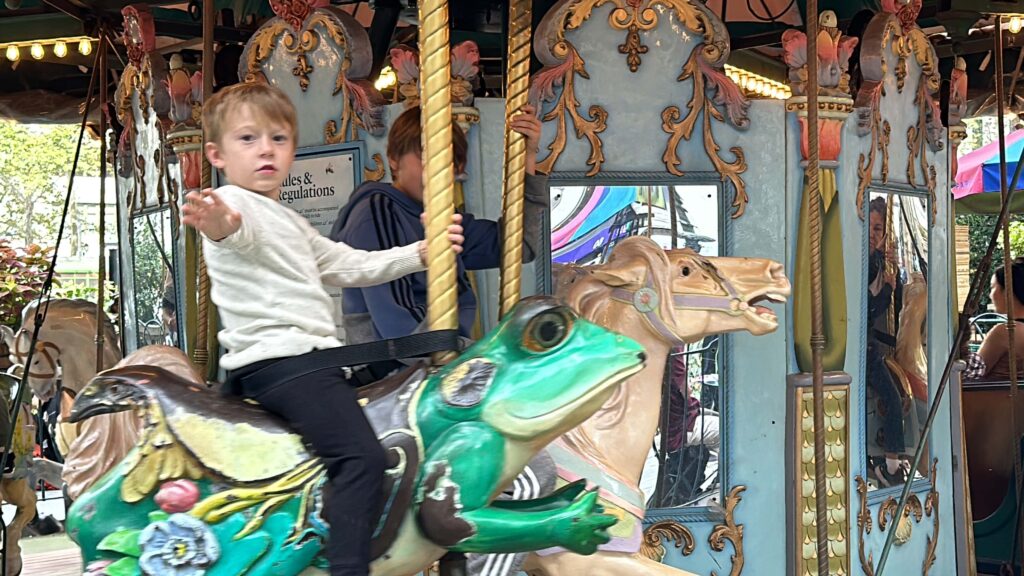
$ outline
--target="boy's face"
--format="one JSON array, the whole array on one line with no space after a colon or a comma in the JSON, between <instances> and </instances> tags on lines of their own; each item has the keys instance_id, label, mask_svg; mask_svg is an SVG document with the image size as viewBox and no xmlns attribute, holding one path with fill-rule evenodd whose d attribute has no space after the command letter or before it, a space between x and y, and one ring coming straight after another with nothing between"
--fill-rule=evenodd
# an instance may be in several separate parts
<instances>
[{"instance_id":1,"label":"boy's face","mask_svg":"<svg viewBox=\"0 0 1024 576\"><path fill-rule=\"evenodd\" d=\"M279 200L281 183L287 175L294 160L295 144L292 132L286 125L272 122L254 112L251 106L241 105L227 114L224 124L226 128L218 142L207 142L206 153L211 165L221 170L230 183L273 199Z\"/></svg>"},{"instance_id":2,"label":"boy's face","mask_svg":"<svg viewBox=\"0 0 1024 576\"><path fill-rule=\"evenodd\" d=\"M397 159L388 158L394 180L393 185L414 201L423 203L422 161L421 156L414 152L408 152Z\"/></svg>"}]
</instances>

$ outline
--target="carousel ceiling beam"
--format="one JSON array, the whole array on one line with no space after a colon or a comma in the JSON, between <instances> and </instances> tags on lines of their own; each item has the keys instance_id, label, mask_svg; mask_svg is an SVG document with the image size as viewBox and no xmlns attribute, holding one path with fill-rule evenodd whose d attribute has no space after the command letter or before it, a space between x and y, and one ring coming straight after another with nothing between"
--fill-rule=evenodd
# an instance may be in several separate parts
<instances>
[{"instance_id":1,"label":"carousel ceiling beam","mask_svg":"<svg viewBox=\"0 0 1024 576\"><path fill-rule=\"evenodd\" d=\"M202 38L202 24L167 20L155 18L154 23L156 35L186 39ZM252 36L253 30L246 30L232 27L218 26L214 28L214 40L220 42L245 43Z\"/></svg>"},{"instance_id":2,"label":"carousel ceiling beam","mask_svg":"<svg viewBox=\"0 0 1024 576\"><path fill-rule=\"evenodd\" d=\"M781 44L782 34L792 26L779 25L777 29L764 32L739 36L732 36L730 44L732 50L741 50ZM934 18L938 15L938 6L935 4L925 4L921 9L919 13L918 20ZM850 24L852 19L846 19L839 22L839 29L846 30Z\"/></svg>"}]
</instances>

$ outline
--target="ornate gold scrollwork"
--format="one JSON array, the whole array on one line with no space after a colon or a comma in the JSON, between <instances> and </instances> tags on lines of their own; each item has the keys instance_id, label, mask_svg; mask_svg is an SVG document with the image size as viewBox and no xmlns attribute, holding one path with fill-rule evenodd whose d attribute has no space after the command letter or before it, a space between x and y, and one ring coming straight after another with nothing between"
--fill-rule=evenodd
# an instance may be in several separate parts
<instances>
[{"instance_id":1,"label":"ornate gold scrollwork","mask_svg":"<svg viewBox=\"0 0 1024 576\"><path fill-rule=\"evenodd\" d=\"M934 457L931 468L932 487L925 501L924 508L925 515L933 518L933 532L927 539L927 547L922 569L922 576L928 576L930 570L936 560L936 555L935 551L937 546L939 535L940 526L939 501L939 494L937 490L935 481L937 472L937 465L938 459Z\"/></svg>"},{"instance_id":2,"label":"ornate gold scrollwork","mask_svg":"<svg viewBox=\"0 0 1024 576\"><path fill-rule=\"evenodd\" d=\"M731 557L732 564L729 576L739 576L742 572L745 560L743 549L743 524L735 524L734 512L736 507L742 499L741 494L746 490L746 486L736 486L730 491L725 503L725 516L723 523L715 526L708 539L710 547L717 552L724 551L726 539L733 544L734 553ZM717 576L716 572L712 571L712 576Z\"/></svg>"},{"instance_id":3,"label":"ornate gold scrollwork","mask_svg":"<svg viewBox=\"0 0 1024 576\"><path fill-rule=\"evenodd\" d=\"M689 113L680 120L681 112L678 106L667 106L662 113L662 126L664 131L670 134L662 159L670 173L681 177L684 173L679 167L682 163L677 152L678 145L682 139L690 140L698 118L703 111L703 135L705 150L723 181L728 180L735 186L736 193L733 203L734 211L731 217L736 218L742 215L749 200L741 174L746 171L747 167L743 150L737 146L730 148L735 160L731 162L725 160L719 153L721 148L715 140L711 127L711 118L724 122L724 116L706 95L704 73L701 67L701 51L694 49L677 80L682 81L693 78L693 96L688 105Z\"/></svg>"},{"instance_id":4,"label":"ornate gold scrollwork","mask_svg":"<svg viewBox=\"0 0 1024 576\"><path fill-rule=\"evenodd\" d=\"M281 20L258 29L249 42L249 49L247 57L245 82L254 82L263 79L262 64L272 53L278 37L287 30L288 25L285 21Z\"/></svg>"},{"instance_id":5,"label":"ornate gold scrollwork","mask_svg":"<svg viewBox=\"0 0 1024 576\"><path fill-rule=\"evenodd\" d=\"M536 86L545 91L551 91L551 85L561 82L562 89L554 108L542 117L544 121L556 121L557 129L555 139L548 145L549 155L537 163L538 170L545 173L550 173L567 143L567 124L571 121L578 138L586 137L590 144L591 150L587 163L592 168L586 174L591 177L599 172L604 161L603 146L599 134L605 130L608 113L604 108L598 105L591 105L585 118L578 110L579 103L575 95L574 85L576 75L589 80L584 61L570 42L564 40L556 46L554 51L565 58L563 63L542 71L538 75Z\"/></svg>"},{"instance_id":6,"label":"ornate gold scrollwork","mask_svg":"<svg viewBox=\"0 0 1024 576\"><path fill-rule=\"evenodd\" d=\"M923 517L923 507L917 495L910 494L902 516L895 524L896 535L894 537L894 545L899 546L906 544L912 536L912 524L909 519L912 514L915 522L919 524ZM878 514L878 526L881 531L885 531L890 521L895 521L895 516L899 501L891 497L880 506Z\"/></svg>"},{"instance_id":7,"label":"ornate gold scrollwork","mask_svg":"<svg viewBox=\"0 0 1024 576\"><path fill-rule=\"evenodd\" d=\"M868 554L865 558L865 534L870 534L872 527L872 518L867 505L867 500L868 484L859 474L855 478L860 505L857 517L858 535L858 547L860 563L865 576L874 576L873 554Z\"/></svg>"},{"instance_id":8,"label":"ornate gold scrollwork","mask_svg":"<svg viewBox=\"0 0 1024 576\"><path fill-rule=\"evenodd\" d=\"M671 539L676 548L681 548L682 556L689 556L695 549L695 542L692 534L688 528L675 521L662 521L654 524L644 531L640 553L648 558L659 562L663 561L666 551L663 539Z\"/></svg>"},{"instance_id":9,"label":"ornate gold scrollwork","mask_svg":"<svg viewBox=\"0 0 1024 576\"><path fill-rule=\"evenodd\" d=\"M917 188L915 163L919 165L924 186L929 192L932 208L932 221L933 225L937 213L936 192L937 173L935 167L928 162L926 154L926 148L931 141L933 149L942 149L941 137L932 137L930 133L935 130L943 128L938 118L940 114L926 86L925 76L923 74L914 101L918 111L918 116L916 124L909 127L907 131L907 147L909 151L906 170L907 180L911 186Z\"/></svg>"}]
</instances>

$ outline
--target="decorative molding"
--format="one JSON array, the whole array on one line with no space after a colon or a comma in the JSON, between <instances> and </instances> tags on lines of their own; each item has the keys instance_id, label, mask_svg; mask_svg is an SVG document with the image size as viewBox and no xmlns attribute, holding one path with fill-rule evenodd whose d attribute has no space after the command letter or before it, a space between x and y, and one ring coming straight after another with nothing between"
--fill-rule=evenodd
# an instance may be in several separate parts
<instances>
[{"instance_id":1,"label":"decorative molding","mask_svg":"<svg viewBox=\"0 0 1024 576\"><path fill-rule=\"evenodd\" d=\"M849 574L849 509L849 445L848 438L849 382L825 385L824 407L825 415L825 448L828 476L825 480L827 485L829 557L829 569L832 574ZM794 446L796 473L796 531L797 573L803 576L816 575L817 565L816 514L814 444L813 393L809 386L794 386L796 409Z\"/></svg>"},{"instance_id":2,"label":"decorative molding","mask_svg":"<svg viewBox=\"0 0 1024 576\"><path fill-rule=\"evenodd\" d=\"M674 521L660 521L644 530L640 553L645 556L660 563L664 558L666 551L663 539L671 539L677 549L681 549L682 556L689 556L695 549L695 542L691 531L683 525Z\"/></svg>"},{"instance_id":3,"label":"decorative molding","mask_svg":"<svg viewBox=\"0 0 1024 576\"><path fill-rule=\"evenodd\" d=\"M680 32L685 38L688 32L701 36L703 40L695 46L677 78L679 82L692 81L692 94L684 117L680 106L670 105L661 111L662 129L669 135L662 158L668 172L679 177L684 174L678 152L680 142L691 138L703 113L702 133L705 152L723 181L731 181L735 190L733 218L741 216L748 201L745 183L741 176L747 169L742 147L731 147L732 161L724 158L712 131L712 121L727 122L741 129L750 125L746 114L749 104L739 87L723 72L729 53L729 38L724 24L698 0L562 0L546 14L537 32L536 54L545 66L535 77L531 91L531 100L555 103L542 119L546 122L556 122L556 136L547 147L549 154L538 162L538 170L551 173L568 142L568 131L570 122L578 139L586 138L590 146L588 177L598 174L605 160L600 134L607 128L608 111L601 106L592 103L583 114L575 92L576 78L589 79L584 60L566 33L580 30L595 8L607 4L612 6L608 19L608 26L626 33L625 41L617 47L632 72L637 72L648 49L642 36L674 16ZM709 99L707 89L714 87L714 95Z\"/></svg>"},{"instance_id":4,"label":"decorative molding","mask_svg":"<svg viewBox=\"0 0 1024 576\"><path fill-rule=\"evenodd\" d=\"M941 81L938 70L938 59L933 46L915 21L921 6L921 0L904 3L898 0L882 0L882 11L872 18L864 32L860 60L863 79L856 100L859 132L862 136L871 133L871 144L868 154L861 154L858 163L858 175L859 181L857 203L859 215L863 219L864 194L873 179L876 156L880 151L882 156L881 179L884 184L888 179L888 148L891 130L888 120L882 117L880 106L881 100L885 95L884 82L888 72L888 56L895 56L895 75L898 92L902 93L909 70L908 60L911 56L921 69L913 102L917 109L917 121L908 128L906 144L909 151L906 168L907 182L914 187L921 186L927 190L932 200L932 224L934 225L937 209L936 197L937 175L935 166L927 161L926 150L942 150L944 129L937 97Z\"/></svg>"},{"instance_id":5,"label":"decorative molding","mask_svg":"<svg viewBox=\"0 0 1024 576\"><path fill-rule=\"evenodd\" d=\"M856 488L859 499L859 510L857 515L858 537L858 548L859 558L864 576L874 576L874 571L873 554L869 554L865 557L866 546L865 541L865 534L870 534L872 529L872 518L867 503L868 483L859 474L855 478Z\"/></svg>"},{"instance_id":6,"label":"decorative molding","mask_svg":"<svg viewBox=\"0 0 1024 576\"><path fill-rule=\"evenodd\" d=\"M453 118L463 131L468 133L472 125L479 123L480 117L479 110L474 106L475 100L474 90L479 84L479 65L480 53L477 44L472 41L465 41L451 48L451 93ZM419 102L419 57L416 50L406 45L400 45L390 50L391 66L395 71L398 84L394 94L394 102L403 101L407 107L417 106Z\"/></svg>"},{"instance_id":7,"label":"decorative molding","mask_svg":"<svg viewBox=\"0 0 1024 576\"><path fill-rule=\"evenodd\" d=\"M949 100L947 124L949 128L948 137L952 151L949 156L951 165L950 170L951 180L955 183L958 170L958 147L967 136L966 125L963 120L967 112L968 82L968 75L966 71L966 61L961 57L957 57L950 77Z\"/></svg>"},{"instance_id":8,"label":"decorative molding","mask_svg":"<svg viewBox=\"0 0 1024 576\"><path fill-rule=\"evenodd\" d=\"M725 503L725 517L723 523L715 526L708 539L711 549L717 552L722 552L725 548L725 541L731 542L735 552L731 557L731 568L728 576L741 576L745 561L743 549L743 525L735 523L735 509L742 500L741 494L746 490L746 486L737 486L730 490ZM717 576L713 570L710 576Z\"/></svg>"},{"instance_id":9,"label":"decorative molding","mask_svg":"<svg viewBox=\"0 0 1024 576\"><path fill-rule=\"evenodd\" d=\"M940 518L939 507L940 503L939 494L936 487L937 469L938 458L933 458L930 477L933 478L932 487L925 501L924 508L926 516L933 518L933 530L931 535L927 539L927 543L925 556L922 568L922 576L928 576L929 572L936 560L936 548L939 540L940 522Z\"/></svg>"}]
</instances>

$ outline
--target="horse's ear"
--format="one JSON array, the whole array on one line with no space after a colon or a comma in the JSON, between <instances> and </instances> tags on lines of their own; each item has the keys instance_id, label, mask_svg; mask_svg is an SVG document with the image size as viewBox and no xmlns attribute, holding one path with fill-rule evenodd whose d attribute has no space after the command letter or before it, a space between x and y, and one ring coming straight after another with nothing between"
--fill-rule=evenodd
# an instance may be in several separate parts
<instances>
[{"instance_id":1,"label":"horse's ear","mask_svg":"<svg viewBox=\"0 0 1024 576\"><path fill-rule=\"evenodd\" d=\"M11 327L4 325L0 325L0 341L4 342L9 348L13 347L15 337L15 333Z\"/></svg>"},{"instance_id":2,"label":"horse's ear","mask_svg":"<svg viewBox=\"0 0 1024 576\"><path fill-rule=\"evenodd\" d=\"M615 258L605 264L592 267L589 271L594 278L611 287L643 287L648 270L647 262L642 258Z\"/></svg>"}]
</instances>

